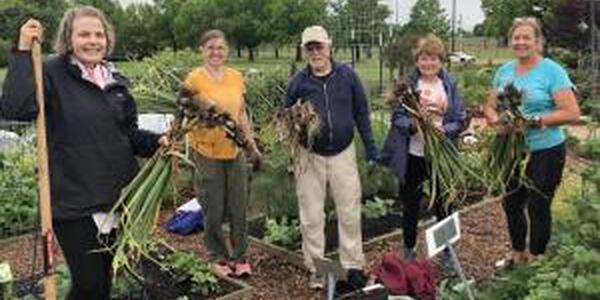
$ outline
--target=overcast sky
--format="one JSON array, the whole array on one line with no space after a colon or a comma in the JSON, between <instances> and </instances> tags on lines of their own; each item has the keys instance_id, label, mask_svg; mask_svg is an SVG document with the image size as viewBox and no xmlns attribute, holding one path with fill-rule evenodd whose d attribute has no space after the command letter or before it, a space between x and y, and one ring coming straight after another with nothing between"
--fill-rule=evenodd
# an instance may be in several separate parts
<instances>
[{"instance_id":1,"label":"overcast sky","mask_svg":"<svg viewBox=\"0 0 600 300\"><path fill-rule=\"evenodd\" d=\"M481 0L456 0L456 9L457 23L462 17L462 28L469 30L473 29L473 26L483 21L484 17L481 7ZM395 22L397 17L399 23L403 24L407 22L410 14L410 10L417 0L384 0L389 6L392 12L392 16L387 20L390 22ZM444 7L449 18L451 17L452 0L439 0L443 7ZM124 4L150 2L147 0L118 0ZM396 15L396 6L398 8L398 12Z\"/></svg>"},{"instance_id":2,"label":"overcast sky","mask_svg":"<svg viewBox=\"0 0 600 300\"><path fill-rule=\"evenodd\" d=\"M456 0L456 9L457 27L460 19L462 16L462 28L470 30L477 24L482 22L484 19L483 11L481 9L481 0ZM411 9L417 0L385 0L393 13L388 22L396 22L396 17L401 25L408 21ZM451 18L452 0L439 0L441 4L446 11L447 16ZM398 13L396 16L396 7L398 7Z\"/></svg>"}]
</instances>

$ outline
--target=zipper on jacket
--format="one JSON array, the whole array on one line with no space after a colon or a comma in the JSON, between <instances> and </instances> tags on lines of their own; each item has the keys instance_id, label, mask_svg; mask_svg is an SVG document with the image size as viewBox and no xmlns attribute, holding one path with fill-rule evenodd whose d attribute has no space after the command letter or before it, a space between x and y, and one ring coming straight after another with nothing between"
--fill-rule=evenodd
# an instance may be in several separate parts
<instances>
[{"instance_id":1,"label":"zipper on jacket","mask_svg":"<svg viewBox=\"0 0 600 300\"><path fill-rule=\"evenodd\" d=\"M333 143L333 129L332 118L331 114L330 103L327 91L327 84L329 81L335 74L331 74L331 76L327 79L323 85L323 87L325 98L327 113L327 119L329 127L329 145L330 147Z\"/></svg>"}]
</instances>

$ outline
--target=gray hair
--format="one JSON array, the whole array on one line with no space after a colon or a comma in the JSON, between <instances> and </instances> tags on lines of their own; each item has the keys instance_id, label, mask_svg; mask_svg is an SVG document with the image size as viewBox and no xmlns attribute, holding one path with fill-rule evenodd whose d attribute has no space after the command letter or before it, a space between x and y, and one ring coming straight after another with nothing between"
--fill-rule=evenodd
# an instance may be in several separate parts
<instances>
[{"instance_id":1,"label":"gray hair","mask_svg":"<svg viewBox=\"0 0 600 300\"><path fill-rule=\"evenodd\" d=\"M71 53L73 51L73 47L71 41L73 30L73 24L75 19L79 17L93 17L99 19L103 25L107 41L106 52L107 56L111 54L114 48L115 42L115 35L113 27L108 20L103 12L92 6L82 6L80 7L70 8L64 13L55 39L54 48L57 54L64 55Z\"/></svg>"}]
</instances>

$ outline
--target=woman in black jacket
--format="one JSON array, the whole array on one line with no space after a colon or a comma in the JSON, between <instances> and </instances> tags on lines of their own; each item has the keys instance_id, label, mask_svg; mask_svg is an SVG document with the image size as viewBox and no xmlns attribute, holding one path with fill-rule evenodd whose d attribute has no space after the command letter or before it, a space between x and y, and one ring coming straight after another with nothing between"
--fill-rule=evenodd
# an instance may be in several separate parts
<instances>
[{"instance_id":1,"label":"woman in black jacket","mask_svg":"<svg viewBox=\"0 0 600 300\"><path fill-rule=\"evenodd\" d=\"M72 279L72 286L68 299L110 299L110 274L112 257L108 253L91 251L102 248L103 242L111 241L116 220L108 213L118 197L121 190L135 174L137 170L135 156L149 156L158 148L160 136L138 129L136 106L128 90L128 80L104 60L114 46L114 32L103 13L95 8L87 6L71 9L65 12L57 34L55 49L58 55L46 60L43 66L43 74L45 101L53 222L55 233L66 259ZM37 116L34 81L32 71L31 49L34 40L41 40L43 31L40 22L31 18L21 27L18 45L11 55L0 104L0 115L7 119L32 120Z\"/></svg>"}]
</instances>

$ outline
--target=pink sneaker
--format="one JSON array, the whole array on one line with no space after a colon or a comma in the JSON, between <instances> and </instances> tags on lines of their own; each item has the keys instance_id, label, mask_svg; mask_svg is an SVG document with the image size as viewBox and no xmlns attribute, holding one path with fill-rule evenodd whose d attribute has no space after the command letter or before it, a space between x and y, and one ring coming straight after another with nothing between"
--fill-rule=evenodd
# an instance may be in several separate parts
<instances>
[{"instance_id":1,"label":"pink sneaker","mask_svg":"<svg viewBox=\"0 0 600 300\"><path fill-rule=\"evenodd\" d=\"M252 272L251 269L251 267L249 263L245 261L241 261L243 262L237 262L234 264L234 268L235 272L234 272L236 277L241 277L250 276Z\"/></svg>"},{"instance_id":2,"label":"pink sneaker","mask_svg":"<svg viewBox=\"0 0 600 300\"><path fill-rule=\"evenodd\" d=\"M216 263L213 266L214 272L215 272L222 276L230 276L233 272L233 271L229 265L228 266L227 262L221 261Z\"/></svg>"}]
</instances>

